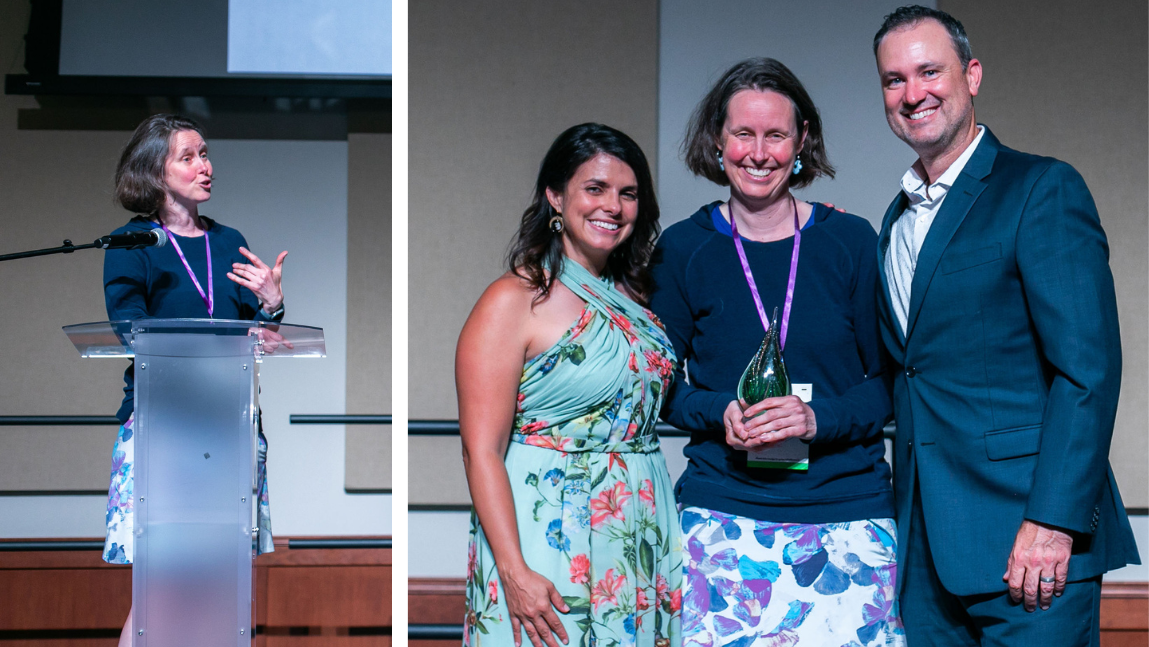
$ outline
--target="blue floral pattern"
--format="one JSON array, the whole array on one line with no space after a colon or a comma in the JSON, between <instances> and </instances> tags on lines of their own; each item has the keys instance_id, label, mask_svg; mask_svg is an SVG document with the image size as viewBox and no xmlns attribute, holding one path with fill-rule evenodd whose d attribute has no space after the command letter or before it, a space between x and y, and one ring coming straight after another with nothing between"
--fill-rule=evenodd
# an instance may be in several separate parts
<instances>
[{"instance_id":1,"label":"blue floral pattern","mask_svg":"<svg viewBox=\"0 0 1149 647\"><path fill-rule=\"evenodd\" d=\"M770 523L688 506L680 518L686 547L682 626L685 646L716 647L778 646L799 644L853 647L905 647L905 637L896 604L896 529L891 518L827 524Z\"/></svg>"}]
</instances>

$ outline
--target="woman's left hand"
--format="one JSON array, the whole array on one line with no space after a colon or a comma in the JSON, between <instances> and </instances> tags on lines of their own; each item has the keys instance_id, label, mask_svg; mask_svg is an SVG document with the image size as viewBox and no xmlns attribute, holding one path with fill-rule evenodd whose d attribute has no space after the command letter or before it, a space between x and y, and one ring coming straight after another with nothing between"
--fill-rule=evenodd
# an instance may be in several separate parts
<instances>
[{"instance_id":1,"label":"woman's left hand","mask_svg":"<svg viewBox=\"0 0 1149 647\"><path fill-rule=\"evenodd\" d=\"M744 428L747 436L746 446L760 446L770 444L794 437L800 438L806 442L813 440L817 432L815 415L812 409L796 395L768 398L746 409L744 413Z\"/></svg>"},{"instance_id":2,"label":"woman's left hand","mask_svg":"<svg viewBox=\"0 0 1149 647\"><path fill-rule=\"evenodd\" d=\"M233 270L227 274L228 278L242 286L246 287L254 293L260 301L265 312L274 313L283 304L283 295L281 287L283 262L289 252L284 251L279 254L275 263L274 267L269 267L254 254L244 247L240 247L239 252L249 260L250 264L233 263Z\"/></svg>"}]
</instances>

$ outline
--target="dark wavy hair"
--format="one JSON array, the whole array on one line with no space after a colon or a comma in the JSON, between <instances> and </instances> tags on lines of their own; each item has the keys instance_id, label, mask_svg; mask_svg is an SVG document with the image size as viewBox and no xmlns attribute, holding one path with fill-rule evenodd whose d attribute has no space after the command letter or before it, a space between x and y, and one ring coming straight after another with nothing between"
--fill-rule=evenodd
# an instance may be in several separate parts
<instances>
[{"instance_id":1,"label":"dark wavy hair","mask_svg":"<svg viewBox=\"0 0 1149 647\"><path fill-rule=\"evenodd\" d=\"M114 200L128 210L136 213L154 215L165 203L167 191L164 175L164 165L169 152L169 146L173 133L181 131L195 131L206 139L200 125L191 119L177 115L159 114L147 118L138 126L122 152L115 176Z\"/></svg>"},{"instance_id":2,"label":"dark wavy hair","mask_svg":"<svg viewBox=\"0 0 1149 647\"><path fill-rule=\"evenodd\" d=\"M906 27L913 27L928 19L936 20L946 29L949 34L962 66L963 71L967 69L969 62L973 59L972 50L963 24L951 15L943 11L918 5L907 5L899 8L886 16L873 41L873 49L876 57L881 42L889 32Z\"/></svg>"},{"instance_id":3,"label":"dark wavy hair","mask_svg":"<svg viewBox=\"0 0 1149 647\"><path fill-rule=\"evenodd\" d=\"M692 113L682 148L686 164L690 171L721 186L729 186L729 180L719 165L716 151L726 119L730 99L741 90L774 91L788 98L793 106L795 121L800 130L803 122L807 123L807 135L802 151L802 169L797 175L789 174L789 186L795 188L807 186L819 176L834 177L835 171L829 162L824 143L822 123L817 109L803 85L785 65L775 59L762 57L743 60L727 70L705 96Z\"/></svg>"},{"instance_id":4,"label":"dark wavy hair","mask_svg":"<svg viewBox=\"0 0 1149 647\"><path fill-rule=\"evenodd\" d=\"M537 291L536 302L547 298L562 268L563 258L562 235L556 235L549 227L549 220L558 214L547 200L546 189L561 194L580 166L600 153L610 155L628 165L635 174L637 182L638 213L632 234L608 256L605 275L626 287L634 297L643 302L649 297L652 284L647 268L660 230L658 222L660 214L650 170L646 157L640 148L629 136L611 127L596 123L586 123L569 128L556 138L542 161L530 205L523 213L518 233L506 258L511 271L529 282Z\"/></svg>"}]
</instances>

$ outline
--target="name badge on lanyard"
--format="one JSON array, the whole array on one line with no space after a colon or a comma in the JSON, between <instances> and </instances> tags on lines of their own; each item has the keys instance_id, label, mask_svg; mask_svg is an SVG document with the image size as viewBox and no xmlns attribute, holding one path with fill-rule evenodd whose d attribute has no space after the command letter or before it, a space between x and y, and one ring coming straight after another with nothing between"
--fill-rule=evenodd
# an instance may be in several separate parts
<instances>
[{"instance_id":1,"label":"name badge on lanyard","mask_svg":"<svg viewBox=\"0 0 1149 647\"><path fill-rule=\"evenodd\" d=\"M809 459L809 446L798 438L789 438L767 446L752 449L747 452L747 466L754 468L783 469L798 471L808 471ZM801 231L796 205L791 195L794 208L794 240L782 318L779 324L779 347L784 351L795 286L801 239ZM769 331L770 324L743 247L732 209L730 215L731 232L745 277L762 324L765 331ZM812 397L812 384L791 384L792 392L805 402L809 402Z\"/></svg>"}]
</instances>

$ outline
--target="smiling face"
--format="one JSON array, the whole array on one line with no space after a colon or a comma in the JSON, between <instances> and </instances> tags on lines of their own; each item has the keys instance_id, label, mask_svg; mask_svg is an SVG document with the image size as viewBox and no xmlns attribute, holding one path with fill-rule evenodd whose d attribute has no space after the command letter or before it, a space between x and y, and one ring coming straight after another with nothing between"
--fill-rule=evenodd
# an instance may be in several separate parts
<instances>
[{"instance_id":1,"label":"smiling face","mask_svg":"<svg viewBox=\"0 0 1149 647\"><path fill-rule=\"evenodd\" d=\"M211 198L212 166L208 156L206 143L198 132L190 130L181 130L173 133L169 142L169 150L164 166L164 179L169 201L178 203L190 209Z\"/></svg>"},{"instance_id":2,"label":"smiling face","mask_svg":"<svg viewBox=\"0 0 1149 647\"><path fill-rule=\"evenodd\" d=\"M730 99L718 147L723 157L724 171L730 183L732 198L749 206L762 203L769 204L788 193L790 176L796 159L803 146L806 134L806 124L797 125L793 103L779 92L747 89L735 93Z\"/></svg>"},{"instance_id":3,"label":"smiling face","mask_svg":"<svg viewBox=\"0 0 1149 647\"><path fill-rule=\"evenodd\" d=\"M588 269L598 272L604 269L608 255L632 234L638 215L638 183L631 167L617 158L602 152L579 166L560 194L548 188L546 192L547 201L563 216L563 242L565 254Z\"/></svg>"},{"instance_id":4,"label":"smiling face","mask_svg":"<svg viewBox=\"0 0 1149 647\"><path fill-rule=\"evenodd\" d=\"M887 120L893 132L924 159L944 157L958 148L963 150L975 131L973 97L977 95L981 79L981 64L973 58L964 71L950 35L937 20L927 19L917 24L889 32L882 40L877 51L877 63L882 85Z\"/></svg>"}]
</instances>

